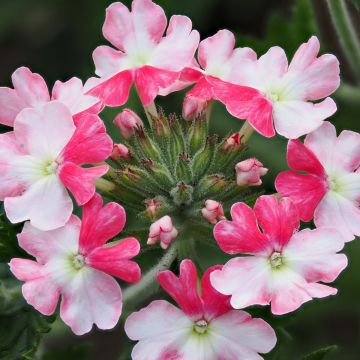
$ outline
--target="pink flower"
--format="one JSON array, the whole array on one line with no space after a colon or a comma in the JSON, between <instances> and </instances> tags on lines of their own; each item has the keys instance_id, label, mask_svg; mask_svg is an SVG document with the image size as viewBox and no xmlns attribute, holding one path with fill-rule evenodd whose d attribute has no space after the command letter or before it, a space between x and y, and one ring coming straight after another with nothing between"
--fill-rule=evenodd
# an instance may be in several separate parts
<instances>
[{"instance_id":1,"label":"pink flower","mask_svg":"<svg viewBox=\"0 0 360 360\"><path fill-rule=\"evenodd\" d=\"M314 216L314 221L317 227L330 226L334 227L343 234L345 241L353 240L355 236L360 236L360 174L359 170L360 162L360 134L345 130L337 137L335 128L330 122L325 122L320 128L306 137L304 144L297 140L289 141L287 153L288 166L295 171L286 171L279 174L275 182L276 189L281 195L289 197L297 205L302 221L310 221Z\"/></svg>"},{"instance_id":2,"label":"pink flower","mask_svg":"<svg viewBox=\"0 0 360 360\"><path fill-rule=\"evenodd\" d=\"M249 254L253 256L235 257L225 264L222 270L215 271L211 276L211 281L216 290L225 295L231 295L231 305L236 309L242 308L253 305L267 305L271 303L271 310L273 314L279 315L291 312L299 308L302 304L315 298L320 298L336 294L338 290L318 282L331 282L335 280L343 269L347 266L347 257L342 254L337 254L343 247L344 243L340 234L335 228L326 227L313 230L307 229L297 232L299 227L299 218L296 206L287 197L278 201L274 195L259 197L253 210L244 203L237 203L232 206L231 211L232 221L222 221L215 225L214 236L223 251L230 254Z\"/></svg>"},{"instance_id":3,"label":"pink flower","mask_svg":"<svg viewBox=\"0 0 360 360\"><path fill-rule=\"evenodd\" d=\"M107 134L102 121L97 115L89 114L83 115L80 123L75 127L72 116L68 108L60 102L52 101L37 109L26 108L16 118L14 124L14 131L0 135L0 200L4 200L6 213L11 222L16 223L29 220L33 226L45 231L54 229L64 225L70 217L73 209L73 203L66 189L70 190L79 205L83 205L94 195L95 189L93 180L100 177L108 171L108 165L82 168L81 165L103 161L111 154L112 146L112 140Z\"/></svg>"},{"instance_id":4,"label":"pink flower","mask_svg":"<svg viewBox=\"0 0 360 360\"><path fill-rule=\"evenodd\" d=\"M113 149L111 154L111 158L116 159L114 160L121 158L126 159L130 158L130 153L129 149L126 145L122 144L114 144Z\"/></svg>"},{"instance_id":5,"label":"pink flower","mask_svg":"<svg viewBox=\"0 0 360 360\"><path fill-rule=\"evenodd\" d=\"M95 323L99 329L112 329L117 323L122 311L122 298L120 286L112 276L114 276L131 283L139 280L141 275L139 265L129 259L139 254L140 244L135 238L127 238L113 245L105 245L106 241L118 234L124 227L126 216L124 209L116 203L109 203L103 207L101 196L97 194L84 206L82 223L74 214L63 227L45 232L34 228L29 222L25 223L23 231L18 236L20 246L36 258L36 261L17 258L12 259L9 265L12 272L18 279L25 282L22 288L23 295L27 302L44 315L50 315L54 313L61 294L60 318L69 326L75 334L80 335L89 332Z\"/></svg>"},{"instance_id":6,"label":"pink flower","mask_svg":"<svg viewBox=\"0 0 360 360\"><path fill-rule=\"evenodd\" d=\"M199 42L199 32L191 30L192 24L190 19L184 16L173 16L170 20L166 35L163 37L167 22L166 16L162 8L149 0L133 0L131 13L124 4L118 2L109 6L106 12L106 18L103 28L103 35L118 51L108 46L101 46L95 49L93 56L96 68L96 73L101 79L94 78L91 91L89 93L102 99L107 106L121 106L127 101L132 83L134 82L143 105L145 106L151 103L158 94L166 93L166 89L175 83L184 67L190 65Z\"/></svg>"},{"instance_id":7,"label":"pink flower","mask_svg":"<svg viewBox=\"0 0 360 360\"><path fill-rule=\"evenodd\" d=\"M247 120L262 136L271 137L275 135L274 126L277 133L291 139L297 138L318 128L326 118L330 117L336 110L336 106L333 100L326 97L333 93L338 87L340 82L339 71L339 62L335 56L328 54L317 57L320 47L318 39L314 35L309 41L300 46L289 65L284 50L279 47L273 47L264 55L257 59L256 53L249 48L237 49L240 53L245 51L246 54L237 65L234 83L242 86L229 86L223 83L217 82L213 89L215 96L226 105L228 110L233 116ZM243 86L249 86L258 90L263 94L263 101L268 102L269 106L244 106L243 99ZM311 102L326 98L326 99L317 103Z\"/></svg>"},{"instance_id":8,"label":"pink flower","mask_svg":"<svg viewBox=\"0 0 360 360\"><path fill-rule=\"evenodd\" d=\"M22 67L13 72L12 79L14 89L4 87L0 88L0 123L10 126L13 126L16 117L23 108L39 108L46 103L52 100L58 100L68 107L75 120L85 113L91 113L98 114L102 109L102 103L98 98L84 94L87 90L87 84L83 85L81 80L75 77L65 82L57 81L54 86L51 98L47 86L44 80L39 74L33 73L26 67Z\"/></svg>"},{"instance_id":9,"label":"pink flower","mask_svg":"<svg viewBox=\"0 0 360 360\"><path fill-rule=\"evenodd\" d=\"M226 151L227 151L230 149L239 149L242 145L240 135L238 132L229 136L225 142L223 146L223 150Z\"/></svg>"},{"instance_id":10,"label":"pink flower","mask_svg":"<svg viewBox=\"0 0 360 360\"><path fill-rule=\"evenodd\" d=\"M114 123L119 129L122 136L126 139L130 138L135 132L136 129L144 127L143 126L143 124L141 120L138 115L131 110L129 109L125 109L117 115L114 121Z\"/></svg>"},{"instance_id":11,"label":"pink flower","mask_svg":"<svg viewBox=\"0 0 360 360\"><path fill-rule=\"evenodd\" d=\"M164 216L158 220L153 223L150 227L149 236L146 244L152 245L159 241L160 241L160 246L165 250L176 237L177 237L178 233L177 229L173 225L172 220L170 216Z\"/></svg>"},{"instance_id":12,"label":"pink flower","mask_svg":"<svg viewBox=\"0 0 360 360\"><path fill-rule=\"evenodd\" d=\"M132 360L163 360L167 359L198 360L263 359L257 353L268 353L276 345L276 336L274 330L263 319L253 318L246 312L232 310L229 304L229 298L220 294L211 286L210 275L214 270L222 268L218 266L207 269L201 280L201 292L198 292L197 271L191 260L183 260L180 265L180 276L176 277L171 271L164 271L158 274L158 280L167 293L175 300L179 308L164 300L156 300L141 310L130 315L127 319L125 325L125 330L130 339L138 341L132 352Z\"/></svg>"},{"instance_id":13,"label":"pink flower","mask_svg":"<svg viewBox=\"0 0 360 360\"><path fill-rule=\"evenodd\" d=\"M202 214L206 220L208 220L210 223L215 224L219 221L225 219L225 217L222 205L218 202L213 200L206 200L205 203L205 207L201 210Z\"/></svg>"},{"instance_id":14,"label":"pink flower","mask_svg":"<svg viewBox=\"0 0 360 360\"><path fill-rule=\"evenodd\" d=\"M267 168L263 167L263 164L255 158L250 158L237 163L235 167L236 171L236 180L238 186L257 186L262 184L261 177L267 174L268 170Z\"/></svg>"},{"instance_id":15,"label":"pink flower","mask_svg":"<svg viewBox=\"0 0 360 360\"><path fill-rule=\"evenodd\" d=\"M185 120L192 120L197 118L198 117L206 110L208 102L197 97L191 96L193 95L189 95L185 97L183 105L182 115Z\"/></svg>"}]
</instances>

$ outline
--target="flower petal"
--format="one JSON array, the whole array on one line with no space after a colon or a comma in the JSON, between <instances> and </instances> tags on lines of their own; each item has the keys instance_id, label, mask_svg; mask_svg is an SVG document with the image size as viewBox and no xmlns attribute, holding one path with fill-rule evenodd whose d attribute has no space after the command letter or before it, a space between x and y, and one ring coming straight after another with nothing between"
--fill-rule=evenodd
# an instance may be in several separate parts
<instances>
[{"instance_id":1,"label":"flower petal","mask_svg":"<svg viewBox=\"0 0 360 360\"><path fill-rule=\"evenodd\" d=\"M0 123L9 126L13 126L14 121L16 117L21 110L26 107L25 101L19 96L15 90L8 88L4 87L0 87Z\"/></svg>"}]
</instances>

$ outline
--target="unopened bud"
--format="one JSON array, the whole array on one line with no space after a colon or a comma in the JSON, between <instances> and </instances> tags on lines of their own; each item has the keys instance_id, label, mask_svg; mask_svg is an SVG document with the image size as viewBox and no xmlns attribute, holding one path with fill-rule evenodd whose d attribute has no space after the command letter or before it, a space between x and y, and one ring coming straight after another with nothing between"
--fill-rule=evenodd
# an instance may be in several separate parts
<instances>
[{"instance_id":1,"label":"unopened bud","mask_svg":"<svg viewBox=\"0 0 360 360\"><path fill-rule=\"evenodd\" d=\"M161 203L159 200L155 199L153 199L145 201L146 210L145 211L146 216L150 218L155 218L158 214L160 206L161 208Z\"/></svg>"},{"instance_id":2,"label":"unopened bud","mask_svg":"<svg viewBox=\"0 0 360 360\"><path fill-rule=\"evenodd\" d=\"M205 219L207 219L210 223L215 224L219 221L221 220L225 220L226 219L224 213L222 205L218 202L213 200L206 200L205 202L205 206L201 211Z\"/></svg>"},{"instance_id":3,"label":"unopened bud","mask_svg":"<svg viewBox=\"0 0 360 360\"><path fill-rule=\"evenodd\" d=\"M131 110L129 109L125 109L117 115L114 121L114 123L119 129L122 136L126 139L130 138L135 133L136 129L142 128L143 124L141 120L138 115Z\"/></svg>"},{"instance_id":4,"label":"unopened bud","mask_svg":"<svg viewBox=\"0 0 360 360\"><path fill-rule=\"evenodd\" d=\"M193 200L193 192L194 190L192 186L186 184L185 182L181 181L181 182L177 184L177 186L173 188L170 192L171 197L172 197L175 204L179 206L184 205L189 205Z\"/></svg>"},{"instance_id":5,"label":"unopened bud","mask_svg":"<svg viewBox=\"0 0 360 360\"><path fill-rule=\"evenodd\" d=\"M238 149L242 146L241 141L240 135L239 133L235 133L231 135L225 140L225 141L223 145L223 150L226 151L230 150L231 149L237 150Z\"/></svg>"},{"instance_id":6,"label":"unopened bud","mask_svg":"<svg viewBox=\"0 0 360 360\"><path fill-rule=\"evenodd\" d=\"M177 161L176 168L176 174L178 179L186 182L190 182L192 179L192 173L191 169L190 162L191 161L188 154L183 152L179 156L178 163Z\"/></svg>"},{"instance_id":7,"label":"unopened bud","mask_svg":"<svg viewBox=\"0 0 360 360\"><path fill-rule=\"evenodd\" d=\"M154 222L150 227L149 236L147 242L148 245L152 245L160 241L160 245L164 250L170 245L171 241L177 237L178 233L177 229L173 225L172 220L170 216L165 216Z\"/></svg>"},{"instance_id":8,"label":"unopened bud","mask_svg":"<svg viewBox=\"0 0 360 360\"><path fill-rule=\"evenodd\" d=\"M268 171L268 169L264 167L262 163L255 158L251 158L237 163L235 167L237 175L236 176L237 186L254 186L261 185L262 183L261 177L265 175Z\"/></svg>"},{"instance_id":9,"label":"unopened bud","mask_svg":"<svg viewBox=\"0 0 360 360\"><path fill-rule=\"evenodd\" d=\"M183 106L182 115L185 120L192 120L197 118L201 116L206 109L208 104L208 102L207 101L191 95L187 95L184 100Z\"/></svg>"},{"instance_id":10,"label":"unopened bud","mask_svg":"<svg viewBox=\"0 0 360 360\"><path fill-rule=\"evenodd\" d=\"M215 148L217 143L218 138L217 135L212 135L214 136L209 136L206 140L205 146L202 150L198 151L194 157L192 165L193 172L196 177L199 177L203 175L209 168L212 162Z\"/></svg>"},{"instance_id":11,"label":"unopened bud","mask_svg":"<svg viewBox=\"0 0 360 360\"><path fill-rule=\"evenodd\" d=\"M130 157L130 152L128 147L123 144L114 144L111 156L112 159L118 161L122 159L129 159Z\"/></svg>"},{"instance_id":12,"label":"unopened bud","mask_svg":"<svg viewBox=\"0 0 360 360\"><path fill-rule=\"evenodd\" d=\"M209 194L217 194L224 190L228 185L228 183L225 179L223 175L210 175L202 178L199 183L198 188L199 193L200 192L201 196L205 196Z\"/></svg>"}]
</instances>

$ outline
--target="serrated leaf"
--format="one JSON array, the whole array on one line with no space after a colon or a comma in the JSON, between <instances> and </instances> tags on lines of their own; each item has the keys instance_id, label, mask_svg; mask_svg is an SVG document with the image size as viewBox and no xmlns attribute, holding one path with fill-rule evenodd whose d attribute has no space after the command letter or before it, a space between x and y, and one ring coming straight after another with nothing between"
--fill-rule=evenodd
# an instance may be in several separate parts
<instances>
[{"instance_id":1,"label":"serrated leaf","mask_svg":"<svg viewBox=\"0 0 360 360\"><path fill-rule=\"evenodd\" d=\"M325 359L328 354L332 353L337 350L337 346L335 345L326 347L323 348L318 350L307 355L303 356L301 360L320 360Z\"/></svg>"}]
</instances>

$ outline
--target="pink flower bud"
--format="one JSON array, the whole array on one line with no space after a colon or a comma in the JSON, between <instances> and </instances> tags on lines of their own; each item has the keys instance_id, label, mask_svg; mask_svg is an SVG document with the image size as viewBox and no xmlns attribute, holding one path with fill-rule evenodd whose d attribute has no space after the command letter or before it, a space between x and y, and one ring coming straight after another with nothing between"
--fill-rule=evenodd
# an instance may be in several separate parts
<instances>
[{"instance_id":1,"label":"pink flower bud","mask_svg":"<svg viewBox=\"0 0 360 360\"><path fill-rule=\"evenodd\" d=\"M111 156L112 159L117 160L121 158L126 159L130 158L130 152L128 148L128 147L123 144L114 144Z\"/></svg>"},{"instance_id":2,"label":"pink flower bud","mask_svg":"<svg viewBox=\"0 0 360 360\"><path fill-rule=\"evenodd\" d=\"M119 129L122 136L126 139L130 138L134 133L137 128L139 128L143 127L143 124L141 120L138 115L131 110L129 109L125 109L117 115L114 121L114 123Z\"/></svg>"},{"instance_id":3,"label":"pink flower bud","mask_svg":"<svg viewBox=\"0 0 360 360\"><path fill-rule=\"evenodd\" d=\"M170 245L171 241L177 237L178 233L177 229L173 226L171 216L164 216L152 224L150 227L149 237L147 243L148 245L152 245L159 241L160 241L160 245L164 250Z\"/></svg>"},{"instance_id":4,"label":"pink flower bud","mask_svg":"<svg viewBox=\"0 0 360 360\"><path fill-rule=\"evenodd\" d=\"M155 199L152 199L145 202L146 208L145 212L148 217L153 218L157 215L159 208L160 206L161 208L161 202Z\"/></svg>"},{"instance_id":5,"label":"pink flower bud","mask_svg":"<svg viewBox=\"0 0 360 360\"><path fill-rule=\"evenodd\" d=\"M256 186L262 184L261 176L264 176L268 171L268 169L264 167L262 163L255 158L251 158L237 163L235 167L237 175L237 179L236 179L238 186Z\"/></svg>"},{"instance_id":6,"label":"pink flower bud","mask_svg":"<svg viewBox=\"0 0 360 360\"><path fill-rule=\"evenodd\" d=\"M241 143L240 134L237 132L228 137L223 146L223 150L226 151L229 149L234 149L239 148L241 147Z\"/></svg>"},{"instance_id":7,"label":"pink flower bud","mask_svg":"<svg viewBox=\"0 0 360 360\"><path fill-rule=\"evenodd\" d=\"M224 213L222 205L218 202L213 200L206 200L205 202L205 206L201 211L205 219L207 219L210 223L215 224L219 221L221 220L225 220L226 219Z\"/></svg>"},{"instance_id":8,"label":"pink flower bud","mask_svg":"<svg viewBox=\"0 0 360 360\"><path fill-rule=\"evenodd\" d=\"M185 120L192 120L196 118L202 114L200 113L203 113L207 106L207 101L204 100L193 96L189 95L185 97L183 105L182 115Z\"/></svg>"}]
</instances>

